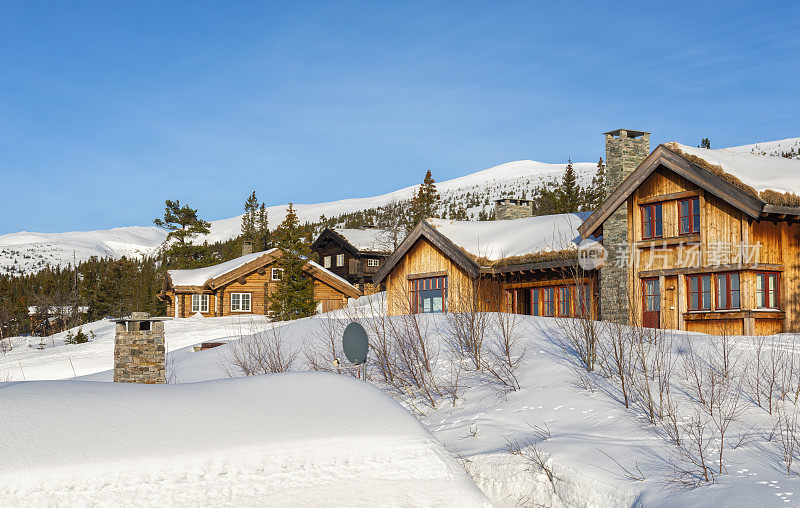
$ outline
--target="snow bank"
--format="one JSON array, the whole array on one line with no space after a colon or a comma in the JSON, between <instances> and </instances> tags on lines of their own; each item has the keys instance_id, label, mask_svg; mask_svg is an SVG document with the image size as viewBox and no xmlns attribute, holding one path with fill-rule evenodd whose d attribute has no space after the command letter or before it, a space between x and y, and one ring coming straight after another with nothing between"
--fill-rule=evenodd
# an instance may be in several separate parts
<instances>
[{"instance_id":1,"label":"snow bank","mask_svg":"<svg viewBox=\"0 0 800 508\"><path fill-rule=\"evenodd\" d=\"M458 246L473 255L494 261L508 257L576 248L581 239L577 229L590 213L570 213L509 220L485 221L460 221L430 218L427 222Z\"/></svg>"},{"instance_id":2,"label":"snow bank","mask_svg":"<svg viewBox=\"0 0 800 508\"><path fill-rule=\"evenodd\" d=\"M736 152L724 149L709 149L697 148L676 143L677 147L686 154L697 156L710 164L720 166L727 172L759 191L770 189L781 192L800 192L800 160Z\"/></svg>"},{"instance_id":3,"label":"snow bank","mask_svg":"<svg viewBox=\"0 0 800 508\"><path fill-rule=\"evenodd\" d=\"M276 249L272 249L265 251L261 251L245 255L219 264L204 268L177 270L167 270L174 286L202 286L209 280L215 278L231 271L259 258L273 253Z\"/></svg>"},{"instance_id":4,"label":"snow bank","mask_svg":"<svg viewBox=\"0 0 800 508\"><path fill-rule=\"evenodd\" d=\"M50 381L0 384L0 451L0 497L6 505L124 503L184 505L269 505L273 506L360 505L485 506L488 502L455 461L412 415L375 387L347 377L320 373L293 373L175 385L137 385L64 381Z\"/></svg>"}]
</instances>

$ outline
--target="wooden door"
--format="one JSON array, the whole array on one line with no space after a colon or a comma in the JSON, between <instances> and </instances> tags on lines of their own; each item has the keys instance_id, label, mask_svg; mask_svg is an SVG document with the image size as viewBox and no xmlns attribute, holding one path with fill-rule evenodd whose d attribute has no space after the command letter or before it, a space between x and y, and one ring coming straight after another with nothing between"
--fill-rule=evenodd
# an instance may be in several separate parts
<instances>
[{"instance_id":1,"label":"wooden door","mask_svg":"<svg viewBox=\"0 0 800 508\"><path fill-rule=\"evenodd\" d=\"M660 287L658 278L642 279L643 327L656 328L660 328Z\"/></svg>"}]
</instances>

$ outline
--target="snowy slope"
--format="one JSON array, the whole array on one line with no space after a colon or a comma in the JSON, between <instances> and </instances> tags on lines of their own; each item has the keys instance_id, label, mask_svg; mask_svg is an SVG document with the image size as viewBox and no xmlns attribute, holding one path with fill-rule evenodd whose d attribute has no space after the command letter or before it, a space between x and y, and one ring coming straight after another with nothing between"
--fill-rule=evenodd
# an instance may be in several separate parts
<instances>
[{"instance_id":1,"label":"snowy slope","mask_svg":"<svg viewBox=\"0 0 800 508\"><path fill-rule=\"evenodd\" d=\"M487 500L458 464L411 413L370 384L347 377L323 373L288 373L284 374L176 385L147 385L54 381L9 384L0 391L0 451L0 497L4 506L130 505L145 506L372 506L490 506Z\"/></svg>"},{"instance_id":2,"label":"snowy slope","mask_svg":"<svg viewBox=\"0 0 800 508\"><path fill-rule=\"evenodd\" d=\"M795 138L790 138L782 140L756 143L752 144L720 149L732 153L761 155L790 157L796 159L800 159L800 137Z\"/></svg>"},{"instance_id":3,"label":"snowy slope","mask_svg":"<svg viewBox=\"0 0 800 508\"><path fill-rule=\"evenodd\" d=\"M118 258L153 252L166 239L166 232L154 227L124 227L105 231L58 233L39 233L19 232L0 236L0 273L30 273L41 270L47 263L65 265L73 263L73 253L79 262L93 256ZM523 186L528 188L559 178L565 169L565 164L551 164L532 161L516 161L503 164L447 181L437 182L437 187L443 198L451 196L457 199L469 192L479 191L488 193L492 199L504 191L516 191ZM323 215L331 217L350 212L381 206L396 200L410 199L418 186L412 186L383 195L313 204L294 204L300 221L316 221ZM241 216L231 218L211 221L211 234L199 238L199 242L224 241L241 234ZM573 163L580 184L589 183L596 169L596 163ZM286 203L268 207L269 221L273 227L285 219ZM478 211L470 211L474 216Z\"/></svg>"},{"instance_id":4,"label":"snowy slope","mask_svg":"<svg viewBox=\"0 0 800 508\"><path fill-rule=\"evenodd\" d=\"M675 450L661 428L648 422L640 401L626 409L622 404L618 385L599 373L591 374L587 382L576 375L571 358L559 344L564 334L563 320L518 315L513 332L527 353L518 375L521 390L505 393L467 367L457 382L462 387L455 402L443 394L436 408L427 407L419 396L410 401L401 396L400 400L425 412L417 417L452 454L464 456L464 467L495 506L795 506L800 500L800 478L781 471L779 440L773 433L774 416L745 396L727 439L724 474L718 475L716 484L685 490L666 484ZM168 320L166 332L172 377L187 386L214 386L192 383L228 377L236 372L231 363L233 344L198 352L183 346L206 340L249 340L248 333L265 331L270 325L262 318L194 318ZM113 329L102 322L91 325L98 337L86 345L63 345L61 333L43 350L25 347L24 339L15 339L15 349L0 358L0 378L21 379L21 365L28 379L73 377L68 357L72 358L79 375L94 372L83 380L111 381ZM279 325L280 336L287 348L299 352L294 369L308 370L305 353L320 350L330 329L339 334L349 320L346 312L337 312ZM706 356L718 346L720 339L696 333L665 331L660 340L671 340L674 368L672 397L682 406L691 403L682 362L689 342ZM758 340L765 340L765 355L786 354L798 359L797 335L785 334L764 338L732 337L734 368L742 372L750 371ZM444 393L450 374L447 315L424 316L422 323L436 359L435 375ZM555 476L554 487L538 467L521 457L508 453L508 440L534 439L534 426L549 429L549 435L538 444ZM223 476L237 474L248 488L259 488L250 484L251 462L227 462L211 470L184 464L186 478L197 476L227 489ZM152 488L174 494L174 475L157 472L152 476L162 482ZM69 406L76 396L50 385L61 406ZM371 382L398 397L398 391L384 385L373 363ZM66 489L69 494L96 485L90 482ZM495 331L486 332L486 348L498 338ZM176 417L184 413L182 403L168 409ZM640 481L628 478L623 468L645 477ZM359 299L364 305L374 300L380 310L379 296ZM143 479L136 475L124 477L133 485ZM218 423L222 432L232 432L228 423ZM288 467L306 468L306 463L288 462ZM188 401L194 400L190 387L186 390ZM33 484L25 494L38 492ZM26 433L15 431L7 434L12 437ZM713 455L718 443L709 443ZM0 404L5 389L0 383ZM324 476L329 470L315 470ZM111 488L105 494L116 495Z\"/></svg>"}]
</instances>

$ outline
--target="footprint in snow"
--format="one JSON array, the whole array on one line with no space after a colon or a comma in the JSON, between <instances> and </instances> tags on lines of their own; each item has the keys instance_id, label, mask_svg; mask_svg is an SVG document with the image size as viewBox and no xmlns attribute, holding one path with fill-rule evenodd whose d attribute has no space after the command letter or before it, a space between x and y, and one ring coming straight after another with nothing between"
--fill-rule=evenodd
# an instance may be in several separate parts
<instances>
[{"instance_id":1,"label":"footprint in snow","mask_svg":"<svg viewBox=\"0 0 800 508\"><path fill-rule=\"evenodd\" d=\"M558 410L562 408L563 406L560 405L555 407L554 406L554 410Z\"/></svg>"}]
</instances>

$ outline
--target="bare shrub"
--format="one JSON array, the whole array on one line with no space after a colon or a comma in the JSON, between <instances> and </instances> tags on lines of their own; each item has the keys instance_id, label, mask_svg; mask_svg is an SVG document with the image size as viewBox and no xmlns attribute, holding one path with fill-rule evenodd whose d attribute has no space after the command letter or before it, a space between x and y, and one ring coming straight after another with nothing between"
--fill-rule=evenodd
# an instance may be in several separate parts
<instances>
[{"instance_id":1,"label":"bare shrub","mask_svg":"<svg viewBox=\"0 0 800 508\"><path fill-rule=\"evenodd\" d=\"M314 326L312 329L311 334L313 341L308 347L304 349L304 355L309 368L316 371L333 371L338 373L342 373L342 369L337 366L336 360L341 358L343 354L341 347L341 340L344 328L344 324L342 320L329 317L321 317L313 320Z\"/></svg>"},{"instance_id":2,"label":"bare shrub","mask_svg":"<svg viewBox=\"0 0 800 508\"><path fill-rule=\"evenodd\" d=\"M533 432L533 436L527 436L520 438L506 438L507 445L506 446L508 452L525 460L534 471L540 472L545 474L549 481L554 494L557 494L556 485L557 478L548 462L548 458L539 445L551 437L549 428L545 427L531 426Z\"/></svg>"},{"instance_id":3,"label":"bare shrub","mask_svg":"<svg viewBox=\"0 0 800 508\"><path fill-rule=\"evenodd\" d=\"M777 429L778 440L781 462L788 477L793 475L792 465L800 452L800 427L798 427L797 414L796 408L792 408L792 410L780 409L775 413L775 425Z\"/></svg>"},{"instance_id":4,"label":"bare shrub","mask_svg":"<svg viewBox=\"0 0 800 508\"><path fill-rule=\"evenodd\" d=\"M411 397L420 396L431 408L436 408L438 398L442 395L434 374L434 367L438 354L438 350L428 336L427 320L425 316L412 312L406 312L392 319L393 326L391 328L396 356L394 386ZM411 307L410 299L406 299L405 304L410 311Z\"/></svg>"},{"instance_id":5,"label":"bare shrub","mask_svg":"<svg viewBox=\"0 0 800 508\"><path fill-rule=\"evenodd\" d=\"M226 373L231 377L240 374L247 376L291 371L299 352L290 348L283 338L282 327L271 324L266 329L260 330L249 336L243 336L238 340L229 343L226 358L227 362L236 368L232 370L226 367Z\"/></svg>"},{"instance_id":6,"label":"bare shrub","mask_svg":"<svg viewBox=\"0 0 800 508\"><path fill-rule=\"evenodd\" d=\"M497 385L501 386L505 390L516 391L520 389L520 384L518 375L521 364L524 362L527 350L516 333L517 317L514 313L494 313L494 338L487 350L488 353L483 363L483 369Z\"/></svg>"},{"instance_id":7,"label":"bare shrub","mask_svg":"<svg viewBox=\"0 0 800 508\"><path fill-rule=\"evenodd\" d=\"M707 414L700 408L694 408L688 419L681 428L683 435L680 446L674 448L676 456L669 463L670 469L667 484L681 488L693 488L705 482L713 482L715 478L715 472L712 466L713 462L711 447L713 440L712 424Z\"/></svg>"},{"instance_id":8,"label":"bare shrub","mask_svg":"<svg viewBox=\"0 0 800 508\"><path fill-rule=\"evenodd\" d=\"M473 370L480 370L483 365L484 340L490 321L490 314L485 311L482 299L482 291L489 291L484 286L479 278L467 282L452 284L448 289L449 302L457 302L450 306L445 316L445 324L449 347L455 354L470 360Z\"/></svg>"}]
</instances>

